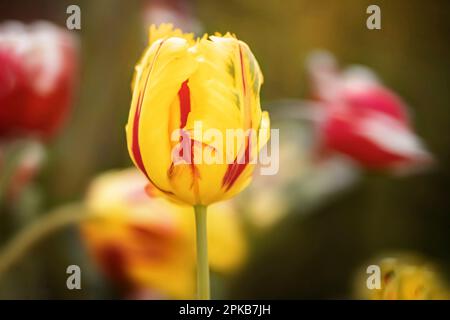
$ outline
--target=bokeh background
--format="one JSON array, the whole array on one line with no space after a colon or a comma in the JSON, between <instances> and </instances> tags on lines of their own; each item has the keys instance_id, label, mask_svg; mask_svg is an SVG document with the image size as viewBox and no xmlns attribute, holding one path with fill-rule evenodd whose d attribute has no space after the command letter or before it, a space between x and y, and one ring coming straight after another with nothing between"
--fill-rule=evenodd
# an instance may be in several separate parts
<instances>
[{"instance_id":1,"label":"bokeh background","mask_svg":"<svg viewBox=\"0 0 450 320\"><path fill-rule=\"evenodd\" d=\"M269 0L221 1L197 0L184 2L181 11L196 19L195 29L210 33L231 31L248 43L260 63L265 79L262 89L262 105L269 110L276 108L277 100L306 98L310 94L304 60L312 50L319 48L332 52L342 65L357 63L373 68L386 84L402 96L411 108L416 129L437 161L434 168L420 174L399 178L377 173L361 171L356 181L337 193L323 195L313 206L292 206L288 214L270 229L249 234L250 248L248 261L239 273L228 280L223 296L229 298L352 298L353 278L358 269L371 257L390 250L412 251L427 257L441 267L443 274L450 275L450 130L450 59L449 1L376 1L382 11L382 30L367 30L366 25L366 8L375 1L290 0L280 1ZM0 21L14 19L28 22L44 18L64 27L67 18L66 9L69 4L79 4L82 15L82 30L73 32L79 35L81 64L80 79L73 109L61 134L49 145L48 161L36 180L26 191L23 201L15 205L18 213L13 217L5 214L0 217L0 239L3 243L31 220L60 205L82 199L90 182L95 175L108 169L131 166L127 151L124 130L131 98L130 84L134 66L146 44L146 29L143 25L143 1L98 0L94 1L20 1L0 3ZM51 236L30 252L0 283L0 298L115 298L116 293L89 260L76 228L68 228ZM66 287L66 265L79 264L83 271L83 289L70 291ZM281 169L287 174L303 170L300 166L281 162ZM33 211L22 209L28 207L38 208Z\"/></svg>"}]
</instances>

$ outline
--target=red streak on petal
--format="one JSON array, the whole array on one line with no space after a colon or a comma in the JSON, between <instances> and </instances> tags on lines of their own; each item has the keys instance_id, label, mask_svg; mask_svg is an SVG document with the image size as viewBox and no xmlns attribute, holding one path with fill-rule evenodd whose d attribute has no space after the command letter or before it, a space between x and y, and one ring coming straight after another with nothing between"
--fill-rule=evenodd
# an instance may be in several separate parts
<instances>
[{"instance_id":1,"label":"red streak on petal","mask_svg":"<svg viewBox=\"0 0 450 320\"><path fill-rule=\"evenodd\" d=\"M190 90L188 84L189 78L182 83L178 93L180 102L180 121L181 137L180 137L183 147L180 151L180 156L184 158L187 162L191 164L194 173L195 172L194 159L194 141L190 138L188 133L183 130L187 123L188 116L191 111ZM189 147L190 151L189 155L182 154L184 147Z\"/></svg>"},{"instance_id":2,"label":"red streak on petal","mask_svg":"<svg viewBox=\"0 0 450 320\"><path fill-rule=\"evenodd\" d=\"M243 91L244 103L244 129L248 129L252 127L251 111L251 107L250 96L248 95L247 86L247 79L245 73L244 61L243 59L242 48L240 44L239 46L239 50L240 62L242 78Z\"/></svg>"},{"instance_id":3,"label":"red streak on petal","mask_svg":"<svg viewBox=\"0 0 450 320\"><path fill-rule=\"evenodd\" d=\"M228 165L227 170L222 181L222 186L226 188L226 192L231 188L242 173L248 164L250 160L250 136L248 136L246 142L244 154L241 157L239 163L236 157L233 163ZM248 94L247 89L247 80L245 76L245 71L242 50L241 46L239 44L239 52L241 71L242 77L243 93L244 99L245 121L244 126L246 129L251 128L252 124L250 113L250 103Z\"/></svg>"},{"instance_id":4,"label":"red streak on petal","mask_svg":"<svg viewBox=\"0 0 450 320\"><path fill-rule=\"evenodd\" d=\"M188 116L191 110L190 91L188 84L188 80L187 80L182 83L181 88L180 88L178 93L180 101L180 128L184 128L185 127L187 122Z\"/></svg>"},{"instance_id":5,"label":"red streak on petal","mask_svg":"<svg viewBox=\"0 0 450 320\"><path fill-rule=\"evenodd\" d=\"M145 167L143 163L142 157L139 146L139 141L138 137L139 133L139 124L140 114L142 103L142 91L139 95L136 110L134 117L133 124L133 129L132 148L133 156L139 169L145 174L148 179L149 179L149 177L146 171Z\"/></svg>"},{"instance_id":6,"label":"red streak on petal","mask_svg":"<svg viewBox=\"0 0 450 320\"><path fill-rule=\"evenodd\" d=\"M244 161L240 160L238 164L237 158L235 159L233 163L228 165L227 170L225 174L222 182L222 186L226 188L227 192L234 184L244 170L248 164L250 160L250 138L248 137L245 151L243 155L244 159Z\"/></svg>"},{"instance_id":7,"label":"red streak on petal","mask_svg":"<svg viewBox=\"0 0 450 320\"><path fill-rule=\"evenodd\" d=\"M178 93L180 104L180 140L181 148L179 151L179 156L190 165L192 176L192 181L191 188L194 188L194 193L198 198L199 190L197 180L200 176L194 162L194 148L195 142L190 136L188 132L183 129L186 126L189 114L191 110L190 89L188 85L189 78L182 83ZM176 173L175 167L173 161L168 171L168 176L171 180ZM189 150L188 154L183 153L185 149Z\"/></svg>"},{"instance_id":8,"label":"red streak on petal","mask_svg":"<svg viewBox=\"0 0 450 320\"><path fill-rule=\"evenodd\" d=\"M98 253L97 252L99 262L102 268L106 275L115 281L119 284L127 288L131 285L128 278L126 270L126 258L124 255L122 250L114 244L112 243L99 248Z\"/></svg>"},{"instance_id":9,"label":"red streak on petal","mask_svg":"<svg viewBox=\"0 0 450 320\"><path fill-rule=\"evenodd\" d=\"M242 80L243 89L244 93L244 97L247 93L247 89L246 84L245 74L243 58L241 46L239 45L240 64L241 68Z\"/></svg>"},{"instance_id":10,"label":"red streak on petal","mask_svg":"<svg viewBox=\"0 0 450 320\"><path fill-rule=\"evenodd\" d=\"M193 163L193 142L189 135L183 128L186 126L188 117L191 110L190 91L188 84L188 80L185 80L182 84L178 92L179 99L180 103L180 141L182 148L180 149L179 156L183 158L187 163ZM190 150L189 154L184 154L185 148Z\"/></svg>"}]
</instances>

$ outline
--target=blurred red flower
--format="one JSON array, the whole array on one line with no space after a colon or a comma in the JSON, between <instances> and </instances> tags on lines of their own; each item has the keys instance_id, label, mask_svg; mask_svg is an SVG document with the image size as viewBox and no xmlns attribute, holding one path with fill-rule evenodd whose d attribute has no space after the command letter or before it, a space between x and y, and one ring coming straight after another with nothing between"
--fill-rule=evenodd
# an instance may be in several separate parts
<instances>
[{"instance_id":1,"label":"blurred red flower","mask_svg":"<svg viewBox=\"0 0 450 320\"><path fill-rule=\"evenodd\" d=\"M67 31L47 22L38 22L28 25L14 21L0 24L0 138L34 135L46 139L54 135L64 119L69 109L74 89L77 61L77 45L75 37Z\"/></svg>"},{"instance_id":2,"label":"blurred red flower","mask_svg":"<svg viewBox=\"0 0 450 320\"><path fill-rule=\"evenodd\" d=\"M352 67L340 72L337 67L332 56L321 53L313 56L309 63L311 75L313 94L324 108L324 116L319 127L320 143L322 150L326 152L333 151L346 155L366 168L384 170L407 171L429 163L432 159L430 154L425 149L419 137L415 134L410 121L406 105L396 94L384 86L370 70L364 67Z\"/></svg>"}]
</instances>

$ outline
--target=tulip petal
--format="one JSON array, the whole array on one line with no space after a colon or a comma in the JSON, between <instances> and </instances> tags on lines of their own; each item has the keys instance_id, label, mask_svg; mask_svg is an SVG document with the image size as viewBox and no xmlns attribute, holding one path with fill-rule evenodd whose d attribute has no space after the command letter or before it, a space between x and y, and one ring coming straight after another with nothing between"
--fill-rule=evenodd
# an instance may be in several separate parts
<instances>
[{"instance_id":1,"label":"tulip petal","mask_svg":"<svg viewBox=\"0 0 450 320\"><path fill-rule=\"evenodd\" d=\"M269 115L267 111L263 111L262 113L261 120L259 128L258 137L258 151L260 151L267 143L270 138L270 119Z\"/></svg>"},{"instance_id":2,"label":"tulip petal","mask_svg":"<svg viewBox=\"0 0 450 320\"><path fill-rule=\"evenodd\" d=\"M127 130L129 151L134 163L146 175L153 186L171 198L191 204L201 204L208 205L238 192L249 183L254 166L253 160L258 151L268 139L269 120L266 114L262 114L259 99L259 92L263 79L257 62L247 45L230 34L223 36L204 37L193 42L191 35L186 35L169 25L163 25L158 28L150 27L150 47L137 67L134 81L133 98ZM205 160L206 152L212 158L213 162Z\"/></svg>"},{"instance_id":3,"label":"tulip petal","mask_svg":"<svg viewBox=\"0 0 450 320\"><path fill-rule=\"evenodd\" d=\"M388 153L395 155L400 159L408 160L410 162L419 163L431 160L431 155L427 152L419 138L407 127L399 122L395 119L379 114L375 113L363 121L362 121L359 127L358 133L376 145L382 150Z\"/></svg>"},{"instance_id":4,"label":"tulip petal","mask_svg":"<svg viewBox=\"0 0 450 320\"><path fill-rule=\"evenodd\" d=\"M263 81L261 72L257 63L246 44L229 35L222 37L215 36L201 39L196 47L199 53L199 66L195 73L189 78L189 86L191 90L191 109L186 126L187 131L192 132L195 127L195 121L201 121L203 130L216 130L225 139L227 135L227 130L242 130L257 129L261 120L261 113L259 99L259 90ZM237 179L247 166L238 156L244 154L250 154L248 139L236 142L231 150L227 150L220 155L223 161L219 164L201 164L196 166L200 172L199 187L203 205L223 197L224 190L210 187L216 185L224 185L222 181L227 181L225 188L230 187ZM203 145L210 145L214 143L210 138L201 141ZM227 164L226 159L234 159L233 164ZM226 140L221 151L226 147ZM256 140L253 146L257 147Z\"/></svg>"},{"instance_id":5,"label":"tulip petal","mask_svg":"<svg viewBox=\"0 0 450 320\"><path fill-rule=\"evenodd\" d=\"M171 106L175 100L178 100L178 92L181 85L193 72L196 68L195 54L190 50L189 42L185 39L172 37L168 39L156 41L149 48L136 68L135 84L127 131L128 149L134 162L147 176L152 184L164 192L171 192L171 184L167 176L167 172L171 164L171 135L169 122ZM153 161L146 160L151 158Z\"/></svg>"}]
</instances>

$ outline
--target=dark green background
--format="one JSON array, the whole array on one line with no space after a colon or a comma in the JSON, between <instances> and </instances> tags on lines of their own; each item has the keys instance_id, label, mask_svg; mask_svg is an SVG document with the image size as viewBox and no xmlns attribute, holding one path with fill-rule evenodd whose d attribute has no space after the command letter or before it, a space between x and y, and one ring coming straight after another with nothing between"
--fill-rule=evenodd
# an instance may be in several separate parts
<instances>
[{"instance_id":1,"label":"dark green background","mask_svg":"<svg viewBox=\"0 0 450 320\"><path fill-rule=\"evenodd\" d=\"M312 49L321 48L332 51L342 64L359 63L373 68L387 85L399 93L411 106L417 131L437 160L437 168L425 174L398 179L383 175L367 174L359 184L341 196L326 202L314 213L305 217L293 214L265 236L257 237L250 264L231 285L229 297L240 298L336 298L349 297L351 293L351 280L356 268L368 258L385 250L413 250L437 261L450 275L450 193L450 130L449 65L450 7L448 1L381 1L231 0L223 1L197 0L192 5L196 16L202 23L207 33L231 31L250 45L264 72L265 82L262 91L262 103L284 98L301 98L309 95L303 60ZM70 4L79 4L82 10L81 51L81 69L79 94L68 123L60 136L50 146L50 159L39 179L42 211L81 198L88 183L95 174L109 168L123 167L131 164L126 149L124 130L130 99L130 82L134 65L145 45L146 36L141 24L138 1L103 0L89 1L20 1L0 3L0 20L14 18L29 21L39 18L47 18L63 26L66 18L65 8ZM7 285L0 288L0 297L79 298L115 296L95 275L88 275L83 291L71 292L65 288L65 267L70 264L87 264L76 230L58 234L43 244L10 275ZM369 31L366 27L366 7L377 3L382 9L382 30Z\"/></svg>"}]
</instances>

